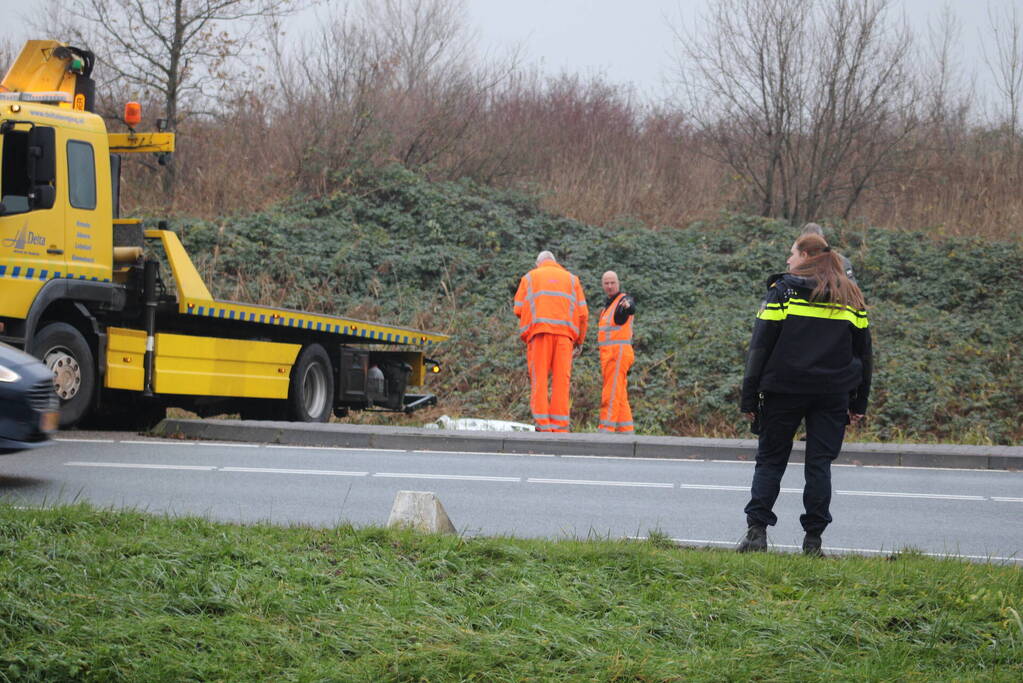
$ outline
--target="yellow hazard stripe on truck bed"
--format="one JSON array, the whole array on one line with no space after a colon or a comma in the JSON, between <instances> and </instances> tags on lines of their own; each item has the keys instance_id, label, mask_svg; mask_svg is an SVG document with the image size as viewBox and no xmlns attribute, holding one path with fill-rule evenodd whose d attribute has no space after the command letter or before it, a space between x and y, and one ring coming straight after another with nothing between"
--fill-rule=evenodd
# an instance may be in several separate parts
<instances>
[{"instance_id":1,"label":"yellow hazard stripe on truck bed","mask_svg":"<svg viewBox=\"0 0 1023 683\"><path fill-rule=\"evenodd\" d=\"M215 300L209 292L175 233L165 230L145 230L146 238L161 240L176 282L179 299L179 312L183 314L308 330L345 336L350 342L381 343L412 345L430 345L446 341L447 335L346 318L257 305Z\"/></svg>"},{"instance_id":2,"label":"yellow hazard stripe on truck bed","mask_svg":"<svg viewBox=\"0 0 1023 683\"><path fill-rule=\"evenodd\" d=\"M429 345L447 340L447 335L385 325L352 319L307 313L291 310L220 301L185 300L183 312L192 315L309 330L358 338L356 342L401 344L408 345Z\"/></svg>"}]
</instances>

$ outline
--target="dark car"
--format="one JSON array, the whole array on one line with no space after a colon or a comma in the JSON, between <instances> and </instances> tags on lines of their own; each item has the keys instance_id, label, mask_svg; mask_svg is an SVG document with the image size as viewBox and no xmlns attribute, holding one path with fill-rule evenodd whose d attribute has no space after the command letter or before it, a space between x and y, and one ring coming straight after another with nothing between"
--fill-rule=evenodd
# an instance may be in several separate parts
<instances>
[{"instance_id":1,"label":"dark car","mask_svg":"<svg viewBox=\"0 0 1023 683\"><path fill-rule=\"evenodd\" d=\"M59 425L59 401L53 387L53 373L35 357L0 342L0 454L7 450L31 448L46 443Z\"/></svg>"}]
</instances>

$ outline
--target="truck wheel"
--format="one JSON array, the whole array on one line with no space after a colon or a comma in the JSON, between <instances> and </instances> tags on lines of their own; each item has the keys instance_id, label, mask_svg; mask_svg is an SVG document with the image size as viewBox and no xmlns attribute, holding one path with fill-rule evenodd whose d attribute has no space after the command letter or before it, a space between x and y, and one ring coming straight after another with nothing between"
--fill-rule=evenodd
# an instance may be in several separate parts
<instances>
[{"instance_id":1,"label":"truck wheel","mask_svg":"<svg viewBox=\"0 0 1023 683\"><path fill-rule=\"evenodd\" d=\"M334 392L333 369L326 351L320 344L311 344L302 349L292 369L290 380L288 403L290 420L308 422L327 422L333 409Z\"/></svg>"},{"instance_id":2,"label":"truck wheel","mask_svg":"<svg viewBox=\"0 0 1023 683\"><path fill-rule=\"evenodd\" d=\"M65 428L72 426L88 413L93 400L96 378L93 354L86 340L76 328L68 324L56 322L47 325L35 335L32 344L33 355L39 358L54 374L55 391L60 399L60 427Z\"/></svg>"}]
</instances>

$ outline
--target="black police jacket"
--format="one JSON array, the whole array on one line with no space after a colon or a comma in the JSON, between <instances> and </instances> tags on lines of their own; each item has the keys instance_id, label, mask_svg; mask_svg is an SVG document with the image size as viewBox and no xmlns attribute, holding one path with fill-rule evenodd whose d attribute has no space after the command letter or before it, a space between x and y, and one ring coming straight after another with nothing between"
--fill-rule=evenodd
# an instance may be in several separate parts
<instances>
[{"instance_id":1,"label":"black police jacket","mask_svg":"<svg viewBox=\"0 0 1023 683\"><path fill-rule=\"evenodd\" d=\"M767 292L756 318L742 385L740 409L744 412L756 412L758 393L765 392L800 394L850 393L850 411L865 415L869 395L872 372L871 336L866 312L837 304L810 300L815 281L786 273L769 277Z\"/></svg>"}]
</instances>

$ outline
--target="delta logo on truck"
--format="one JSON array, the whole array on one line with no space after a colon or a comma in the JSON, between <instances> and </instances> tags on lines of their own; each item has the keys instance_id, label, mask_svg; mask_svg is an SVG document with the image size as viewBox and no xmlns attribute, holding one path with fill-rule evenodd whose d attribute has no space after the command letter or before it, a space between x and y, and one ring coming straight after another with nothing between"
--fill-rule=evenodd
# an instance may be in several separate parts
<instances>
[{"instance_id":1,"label":"delta logo on truck","mask_svg":"<svg viewBox=\"0 0 1023 683\"><path fill-rule=\"evenodd\" d=\"M9 248L12 247L16 252L23 253L28 253L32 255L38 255L37 252L25 252L26 245L43 246L47 245L45 236L37 235L33 232L29 230L26 222L14 238L3 238L2 245Z\"/></svg>"}]
</instances>

